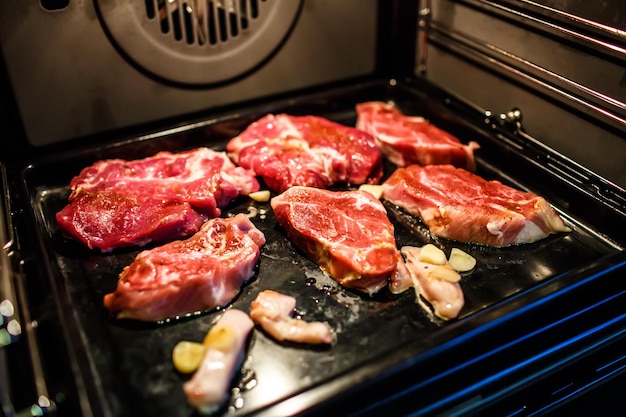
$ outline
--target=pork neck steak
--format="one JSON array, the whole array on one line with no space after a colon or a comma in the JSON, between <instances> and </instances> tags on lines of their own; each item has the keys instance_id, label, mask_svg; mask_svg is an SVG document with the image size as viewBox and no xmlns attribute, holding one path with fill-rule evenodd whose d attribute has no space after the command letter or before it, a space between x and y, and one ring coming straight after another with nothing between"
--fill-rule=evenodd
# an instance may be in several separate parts
<instances>
[{"instance_id":1,"label":"pork neck steak","mask_svg":"<svg viewBox=\"0 0 626 417\"><path fill-rule=\"evenodd\" d=\"M68 204L56 216L57 223L62 233L81 242L90 248L97 248L104 252L125 246L142 246L152 241L160 242L187 237L196 232L205 220L220 215L220 210L240 194L246 195L259 189L259 183L251 172L234 165L225 152L217 152L204 147L179 153L161 152L148 158L129 161L118 159L100 161L82 170L80 174L71 180Z\"/></svg>"},{"instance_id":2,"label":"pork neck steak","mask_svg":"<svg viewBox=\"0 0 626 417\"><path fill-rule=\"evenodd\" d=\"M343 286L372 294L378 291L387 284L388 277L395 271L399 258L394 239L394 229L381 202L368 192L362 191L333 191L306 187L296 186L273 198L271 204L278 222L284 229L290 241L318 264L322 269Z\"/></svg>"},{"instance_id":3,"label":"pork neck steak","mask_svg":"<svg viewBox=\"0 0 626 417\"><path fill-rule=\"evenodd\" d=\"M276 115L268 114L250 125L239 135L228 142L227 151L232 160L242 167L253 170L258 176L262 177L268 187L275 192L282 192L292 186L306 186L320 188L327 188L335 183L360 184L366 183L377 184L382 176L382 158L373 138L370 134L351 127L345 126L317 116L294 116L282 114Z\"/></svg>"},{"instance_id":4,"label":"pork neck steak","mask_svg":"<svg viewBox=\"0 0 626 417\"><path fill-rule=\"evenodd\" d=\"M117 289L104 297L104 306L119 318L126 318L144 321L157 321L200 311L209 310L226 305L237 295L242 285L254 276L256 264L260 255L260 249L265 243L265 237L243 213L230 218L216 218L208 220L197 233L185 240L174 241L158 247L140 252L132 263L123 270L119 277Z\"/></svg>"},{"instance_id":5,"label":"pork neck steak","mask_svg":"<svg viewBox=\"0 0 626 417\"><path fill-rule=\"evenodd\" d=\"M414 164L404 168L398 168L383 184L383 198L415 215L420 217L434 235L452 240L498 246L505 246L537 241L552 233L570 231L561 218L545 199L531 192L524 192L505 185L498 181L488 181L466 170L448 165L434 165L423 167Z\"/></svg>"},{"instance_id":6,"label":"pork neck steak","mask_svg":"<svg viewBox=\"0 0 626 417\"><path fill-rule=\"evenodd\" d=\"M405 115L395 107L382 102L364 102L356 105L357 117L356 127L373 135L382 154L395 164L399 166L418 164L423 166L437 164L448 164L475 171L474 151L480 147L476 142L470 142L466 145L462 144L457 137L437 127L422 117Z\"/></svg>"}]
</instances>

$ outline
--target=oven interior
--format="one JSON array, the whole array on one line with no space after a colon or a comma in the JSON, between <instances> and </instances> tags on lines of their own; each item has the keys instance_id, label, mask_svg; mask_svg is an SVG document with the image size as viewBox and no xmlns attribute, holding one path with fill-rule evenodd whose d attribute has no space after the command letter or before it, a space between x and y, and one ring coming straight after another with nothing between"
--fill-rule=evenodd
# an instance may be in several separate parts
<instances>
[{"instance_id":1,"label":"oven interior","mask_svg":"<svg viewBox=\"0 0 626 417\"><path fill-rule=\"evenodd\" d=\"M204 146L223 151L226 142L265 113L316 114L353 127L356 103L372 100L391 101L406 113L420 115L465 141L478 141L477 173L544 196L573 230L532 244L501 249L435 239L419 221L387 203L399 246L433 243L447 250L458 246L477 257L478 268L462 280L466 303L458 320L441 322L419 306L412 290L399 295L383 292L371 298L341 288L295 248L277 226L268 204L237 199L224 214L247 213L267 237L256 275L231 304L246 311L258 292L269 287L298 297L298 308L309 318L330 321L338 341L326 350L277 343L255 330L244 367L224 413L231 415L317 415L327 411L347 415L378 415L390 407L399 414L426 415L487 412L528 415L561 406L594 387L624 374L626 284L624 161L624 90L614 78L626 58L615 49L625 34L607 29L621 23L604 19L622 6L611 3L586 20L572 17L576 2L567 2L557 14L551 2L422 1L412 2L249 1L201 1L202 28L184 2L77 1L3 4L2 44L5 105L3 158L2 295L15 309L2 311L4 328L14 320L8 341L1 349L3 412L70 415L194 415L180 388L186 377L175 372L169 356L176 341L201 339L219 311L153 325L117 321L108 316L100 300L114 289L119 272L139 252L133 248L102 255L61 237L53 217L67 202L69 180L88 164L107 158L139 159L163 150L181 150ZM604 77L582 71L557 76L552 44L559 45L559 59L591 59ZM52 40L42 29L60 34ZM35 40L42 48L25 47ZM267 28L277 21L280 31Z\"/></svg>"}]
</instances>

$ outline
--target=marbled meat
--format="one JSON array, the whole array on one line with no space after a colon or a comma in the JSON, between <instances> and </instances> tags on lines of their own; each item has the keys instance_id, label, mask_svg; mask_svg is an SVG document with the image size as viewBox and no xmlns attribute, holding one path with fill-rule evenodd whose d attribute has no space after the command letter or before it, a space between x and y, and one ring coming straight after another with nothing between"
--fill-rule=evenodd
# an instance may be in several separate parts
<instances>
[{"instance_id":1,"label":"marbled meat","mask_svg":"<svg viewBox=\"0 0 626 417\"><path fill-rule=\"evenodd\" d=\"M337 183L358 185L366 183L377 184L382 176L382 158L373 138L370 134L317 116L294 116L283 114L276 115L268 114L250 125L239 135L227 142L227 151L232 160L240 166L253 171L264 180L269 189L280 193L292 186L306 186L320 188L326 188Z\"/></svg>"},{"instance_id":2,"label":"marbled meat","mask_svg":"<svg viewBox=\"0 0 626 417\"><path fill-rule=\"evenodd\" d=\"M466 146L455 136L437 127L422 117L405 115L397 108L382 102L364 102L356 105L357 117L356 127L373 135L382 154L399 167L414 164L424 165L441 164L448 164L474 171L475 169L474 150L479 148L478 142L470 141Z\"/></svg>"},{"instance_id":3,"label":"marbled meat","mask_svg":"<svg viewBox=\"0 0 626 417\"><path fill-rule=\"evenodd\" d=\"M399 258L399 253L395 245L394 228L382 203L371 194L365 191L334 191L296 186L271 199L271 206L280 225L285 230L289 240L319 265L322 269L343 286L372 294L387 285L388 278L395 271Z\"/></svg>"},{"instance_id":4,"label":"marbled meat","mask_svg":"<svg viewBox=\"0 0 626 417\"><path fill-rule=\"evenodd\" d=\"M104 297L104 306L119 318L126 318L144 321L157 321L223 306L230 302L238 293L242 285L254 276L256 265L260 255L260 249L265 242L264 234L256 228L246 215L239 214L230 218L216 218L208 220L197 233L185 240L174 241L139 253L131 264L125 268L120 275L116 290Z\"/></svg>"},{"instance_id":5,"label":"marbled meat","mask_svg":"<svg viewBox=\"0 0 626 417\"><path fill-rule=\"evenodd\" d=\"M56 216L58 227L64 235L77 240L89 247L108 252L118 247L133 246L143 246L151 242L162 242L187 237L196 232L206 219L220 216L220 210L241 194L246 195L259 189L259 183L252 173L235 165L224 152L217 152L204 147L179 153L161 152L148 158L128 161L119 159L103 160L83 169L80 174L71 180L69 202Z\"/></svg>"},{"instance_id":6,"label":"marbled meat","mask_svg":"<svg viewBox=\"0 0 626 417\"><path fill-rule=\"evenodd\" d=\"M469 242L495 246L505 246L533 242L544 238L552 233L570 231L561 218L545 199L533 193L521 191L505 185L496 180L488 181L466 170L448 165L432 165L424 167L417 165L411 165L404 168L398 168L383 184L383 198L420 218L434 235L456 241Z\"/></svg>"}]
</instances>

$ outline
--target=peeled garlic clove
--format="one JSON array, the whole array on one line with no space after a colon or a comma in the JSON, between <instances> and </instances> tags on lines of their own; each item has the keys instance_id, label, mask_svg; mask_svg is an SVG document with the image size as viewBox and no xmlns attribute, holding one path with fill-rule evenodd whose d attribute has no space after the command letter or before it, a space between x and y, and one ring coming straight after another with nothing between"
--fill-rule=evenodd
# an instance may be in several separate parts
<instances>
[{"instance_id":1,"label":"peeled garlic clove","mask_svg":"<svg viewBox=\"0 0 626 417\"><path fill-rule=\"evenodd\" d=\"M211 328L205 337L203 343L206 348L211 348L226 352L233 348L236 338L236 334L235 330L231 327L223 325L218 324Z\"/></svg>"},{"instance_id":2,"label":"peeled garlic clove","mask_svg":"<svg viewBox=\"0 0 626 417\"><path fill-rule=\"evenodd\" d=\"M448 266L440 265L442 266L437 266L432 270L431 275L432 277L454 283L460 281L461 277L459 273L452 269Z\"/></svg>"},{"instance_id":3,"label":"peeled garlic clove","mask_svg":"<svg viewBox=\"0 0 626 417\"><path fill-rule=\"evenodd\" d=\"M472 270L476 265L476 259L462 250L454 247L451 251L450 256L448 261L452 269L459 272L464 272Z\"/></svg>"},{"instance_id":4,"label":"peeled garlic clove","mask_svg":"<svg viewBox=\"0 0 626 417\"><path fill-rule=\"evenodd\" d=\"M381 199L383 194L383 188L381 185L367 184L364 184L360 185L359 190L362 190L368 192L378 199Z\"/></svg>"},{"instance_id":5,"label":"peeled garlic clove","mask_svg":"<svg viewBox=\"0 0 626 417\"><path fill-rule=\"evenodd\" d=\"M253 192L249 194L249 197L253 200L259 202L265 202L269 201L270 197L270 191L268 190L260 190L262 191Z\"/></svg>"},{"instance_id":6,"label":"peeled garlic clove","mask_svg":"<svg viewBox=\"0 0 626 417\"><path fill-rule=\"evenodd\" d=\"M203 359L206 349L203 344L189 341L180 341L175 346L172 352L172 360L175 368L182 373L192 373L196 371Z\"/></svg>"},{"instance_id":7,"label":"peeled garlic clove","mask_svg":"<svg viewBox=\"0 0 626 417\"><path fill-rule=\"evenodd\" d=\"M418 261L430 263L438 265L444 265L447 261L446 255L443 251L432 244L425 244L421 249L418 257Z\"/></svg>"}]
</instances>

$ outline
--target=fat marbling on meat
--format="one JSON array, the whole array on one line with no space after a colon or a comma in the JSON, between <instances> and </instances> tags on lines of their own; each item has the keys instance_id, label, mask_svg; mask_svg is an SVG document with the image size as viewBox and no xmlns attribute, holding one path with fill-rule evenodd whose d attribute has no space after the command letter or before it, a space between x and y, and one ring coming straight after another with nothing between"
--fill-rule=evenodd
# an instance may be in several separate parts
<instances>
[{"instance_id":1,"label":"fat marbling on meat","mask_svg":"<svg viewBox=\"0 0 626 417\"><path fill-rule=\"evenodd\" d=\"M356 127L373 135L382 154L395 164L399 166L406 166L412 164L426 165L437 164L450 164L473 171L475 170L474 150L478 149L479 145L471 140L466 146L455 136L437 127L422 117L405 115L396 107L382 102L375 101L356 104L357 118Z\"/></svg>"},{"instance_id":2,"label":"fat marbling on meat","mask_svg":"<svg viewBox=\"0 0 626 417\"><path fill-rule=\"evenodd\" d=\"M291 186L306 186L320 188L326 188L337 183L358 185L366 183L377 184L382 176L382 158L373 138L369 133L316 116L295 116L283 114L276 115L268 114L250 125L240 134L227 143L227 153L239 166L250 169L260 176L271 190L281 193Z\"/></svg>"},{"instance_id":3,"label":"fat marbling on meat","mask_svg":"<svg viewBox=\"0 0 626 417\"><path fill-rule=\"evenodd\" d=\"M67 204L56 216L58 226L63 234L81 242L88 247L107 252L119 247L132 246L143 246L151 242L162 242L187 237L196 232L205 220L219 216L222 209L240 194L246 195L259 189L259 184L254 175L245 169L235 166L224 152L217 152L207 148L198 148L192 150L176 153L164 151L143 159L132 160L112 159L99 161L81 171L70 183L71 192Z\"/></svg>"},{"instance_id":4,"label":"fat marbling on meat","mask_svg":"<svg viewBox=\"0 0 626 417\"><path fill-rule=\"evenodd\" d=\"M260 255L260 249L265 242L264 234L258 230L246 215L240 214L229 218L216 218L208 220L197 233L185 240L174 241L158 247L140 252L132 263L123 270L119 277L116 290L104 297L104 306L118 317L147 321L156 321L223 306L230 302L238 293L242 285L254 276L256 265Z\"/></svg>"},{"instance_id":5,"label":"fat marbling on meat","mask_svg":"<svg viewBox=\"0 0 626 417\"><path fill-rule=\"evenodd\" d=\"M449 165L432 165L424 167L417 165L411 165L404 168L398 168L383 184L383 198L413 214L420 217L434 235L456 241L469 242L495 246L506 246L515 244L530 243L544 238L552 233L570 231L555 210L545 199L533 193L521 191L503 184L495 180L488 181L466 170Z\"/></svg>"},{"instance_id":6,"label":"fat marbling on meat","mask_svg":"<svg viewBox=\"0 0 626 417\"><path fill-rule=\"evenodd\" d=\"M370 193L363 191L334 191L298 186L289 189L271 200L271 206L279 223L284 229L290 241L318 264L322 269L343 286L372 294L386 286L388 277L395 271L399 258L395 243L394 230L383 204Z\"/></svg>"}]
</instances>

